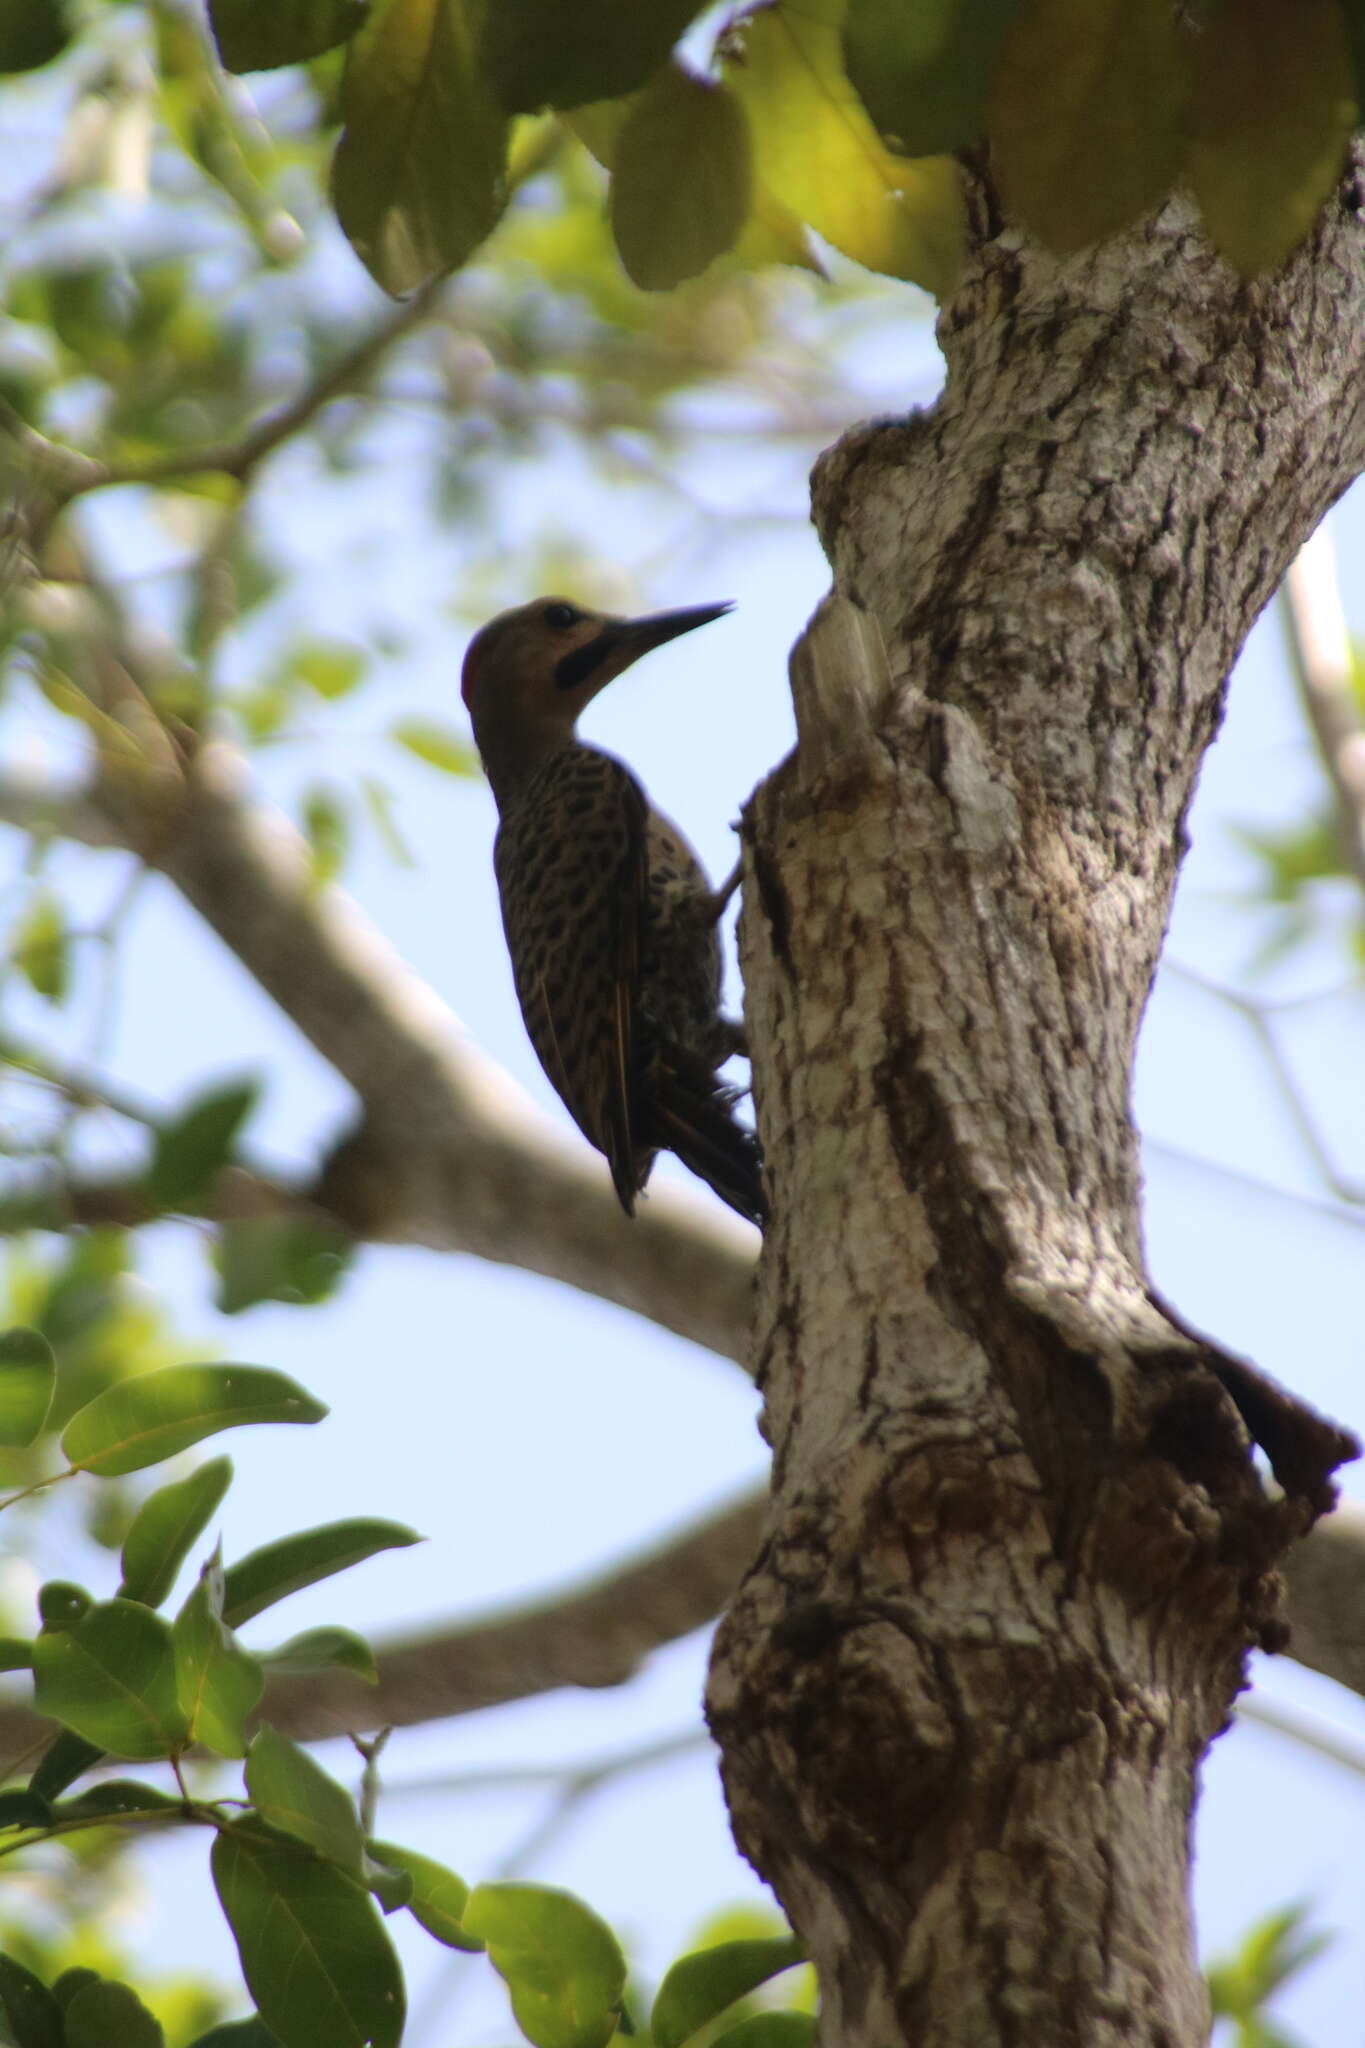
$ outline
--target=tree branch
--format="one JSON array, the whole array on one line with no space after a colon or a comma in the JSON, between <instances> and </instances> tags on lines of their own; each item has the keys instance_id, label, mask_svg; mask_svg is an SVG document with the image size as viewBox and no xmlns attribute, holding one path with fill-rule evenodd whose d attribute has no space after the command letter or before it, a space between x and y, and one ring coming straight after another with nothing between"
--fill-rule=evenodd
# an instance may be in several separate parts
<instances>
[{"instance_id":1,"label":"tree branch","mask_svg":"<svg viewBox=\"0 0 1365 2048\"><path fill-rule=\"evenodd\" d=\"M303 1201L326 1209L360 1238L469 1253L526 1268L606 1298L720 1354L742 1360L752 1282L753 1232L700 1194L660 1186L634 1223L620 1212L601 1162L532 1109L508 1078L467 1040L450 1014L339 890L315 888L305 845L285 820L248 802L241 763L225 746L203 748L176 788L106 772L86 791L60 793L14 773L0 779L0 820L98 845L131 847L166 875L360 1098L362 1118L311 1188L268 1189L266 1207ZM106 1217L125 1200L116 1182L94 1182L72 1195Z\"/></svg>"},{"instance_id":2,"label":"tree branch","mask_svg":"<svg viewBox=\"0 0 1365 2048\"><path fill-rule=\"evenodd\" d=\"M260 1716L303 1741L449 1718L568 1686L606 1688L628 1683L654 1650L708 1624L727 1600L759 1539L766 1500L757 1492L727 1505L681 1533L580 1585L500 1614L378 1646L379 1684L372 1686L343 1671L270 1678ZM42 1747L53 1725L24 1704L0 1701L0 1754L8 1771Z\"/></svg>"}]
</instances>

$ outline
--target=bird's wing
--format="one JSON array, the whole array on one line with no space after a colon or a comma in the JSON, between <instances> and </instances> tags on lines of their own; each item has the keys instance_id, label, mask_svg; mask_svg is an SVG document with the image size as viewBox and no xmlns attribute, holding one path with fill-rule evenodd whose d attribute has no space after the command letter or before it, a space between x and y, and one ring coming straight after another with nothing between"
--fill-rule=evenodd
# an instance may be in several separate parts
<instances>
[{"instance_id":1,"label":"bird's wing","mask_svg":"<svg viewBox=\"0 0 1365 2048\"><path fill-rule=\"evenodd\" d=\"M601 1144L610 1164L616 1192L629 1215L648 1171L648 1162L642 1163L638 1144L636 1103L639 1075L637 1032L639 1022L642 942L648 904L647 837L648 806L640 785L619 763L609 763L619 774L614 786L619 797L621 825L619 864L607 890L609 904L612 1019L609 1072L604 1078L604 1140Z\"/></svg>"},{"instance_id":2,"label":"bird's wing","mask_svg":"<svg viewBox=\"0 0 1365 2048\"><path fill-rule=\"evenodd\" d=\"M537 785L535 809L503 820L495 855L507 937L525 1024L545 1071L586 1137L607 1157L618 1197L629 1214L651 1164L650 1148L640 1145L638 1020L643 928L647 904L647 803L639 784L620 762L595 750L577 746L551 764Z\"/></svg>"}]
</instances>

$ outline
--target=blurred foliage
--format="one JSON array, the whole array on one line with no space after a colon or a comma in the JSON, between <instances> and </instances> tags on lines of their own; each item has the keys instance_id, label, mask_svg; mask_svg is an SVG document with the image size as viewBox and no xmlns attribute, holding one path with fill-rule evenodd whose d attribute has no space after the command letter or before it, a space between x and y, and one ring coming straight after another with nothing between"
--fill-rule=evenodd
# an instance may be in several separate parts
<instances>
[{"instance_id":1,"label":"blurred foliage","mask_svg":"<svg viewBox=\"0 0 1365 2048\"><path fill-rule=\"evenodd\" d=\"M1234 1957L1212 1961L1206 1975L1219 2048L1303 2048L1297 2037L1277 2025L1269 2009L1273 1999L1294 1978L1305 1972L1333 1941L1330 1933L1309 1931L1309 1906L1299 1902L1272 1914L1252 1928Z\"/></svg>"}]
</instances>

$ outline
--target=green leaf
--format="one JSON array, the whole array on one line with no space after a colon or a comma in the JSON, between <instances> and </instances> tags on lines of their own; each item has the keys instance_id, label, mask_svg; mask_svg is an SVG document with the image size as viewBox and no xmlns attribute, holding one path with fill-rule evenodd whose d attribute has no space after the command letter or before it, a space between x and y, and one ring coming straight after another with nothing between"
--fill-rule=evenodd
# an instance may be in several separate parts
<instances>
[{"instance_id":1,"label":"green leaf","mask_svg":"<svg viewBox=\"0 0 1365 2048\"><path fill-rule=\"evenodd\" d=\"M1000 43L1022 0L922 0L911 10L900 0L851 0L842 33L848 76L881 133L893 139L899 152L910 157L955 151L979 142L986 129L989 96Z\"/></svg>"},{"instance_id":2,"label":"green leaf","mask_svg":"<svg viewBox=\"0 0 1365 2048\"><path fill-rule=\"evenodd\" d=\"M389 729L393 741L420 760L451 776L470 777L478 771L477 753L453 728L438 720L415 717L397 719Z\"/></svg>"},{"instance_id":3,"label":"green leaf","mask_svg":"<svg viewBox=\"0 0 1365 2048\"><path fill-rule=\"evenodd\" d=\"M397 1960L372 1900L359 1882L292 1843L283 1843L248 1823L223 1829L214 1841L211 1862L217 1892L237 1944L244 1977L264 2021L287 2048L398 2048L404 2020L403 1984Z\"/></svg>"},{"instance_id":4,"label":"green leaf","mask_svg":"<svg viewBox=\"0 0 1365 2048\"><path fill-rule=\"evenodd\" d=\"M351 642L322 638L314 638L297 643L290 648L287 658L289 675L326 701L337 701L350 694L363 681L369 665L369 655L364 648Z\"/></svg>"},{"instance_id":5,"label":"green leaf","mask_svg":"<svg viewBox=\"0 0 1365 2048\"><path fill-rule=\"evenodd\" d=\"M248 1750L245 1771L247 1790L262 1821L310 1846L321 1856L359 1878L362 1872L363 1836L355 1805L344 1789L289 1737L266 1725L256 1733Z\"/></svg>"},{"instance_id":6,"label":"green leaf","mask_svg":"<svg viewBox=\"0 0 1365 2048\"><path fill-rule=\"evenodd\" d=\"M111 1385L72 1417L62 1436L62 1448L73 1467L104 1477L121 1475L163 1461L207 1437L226 1429L260 1423L317 1423L329 1412L291 1379L270 1369L234 1364L169 1366Z\"/></svg>"},{"instance_id":7,"label":"green leaf","mask_svg":"<svg viewBox=\"0 0 1365 2048\"><path fill-rule=\"evenodd\" d=\"M580 1900L565 1891L530 1884L498 1883L478 1886L470 1896L462 1920L467 1934L484 1942L495 1968L507 1983L516 2020L535 2048L603 2048L616 2030L626 1977L626 1961L610 1928Z\"/></svg>"},{"instance_id":8,"label":"green leaf","mask_svg":"<svg viewBox=\"0 0 1365 2048\"><path fill-rule=\"evenodd\" d=\"M254 1216L225 1224L219 1234L214 1256L220 1277L216 1305L223 1314L236 1314L265 1300L312 1306L332 1296L355 1255L355 1241L341 1230L303 1216Z\"/></svg>"},{"instance_id":9,"label":"green leaf","mask_svg":"<svg viewBox=\"0 0 1365 2048\"><path fill-rule=\"evenodd\" d=\"M793 2011L779 2010L751 2015L714 2038L710 2048L758 2048L811 2048L816 2036L818 2023L815 2015Z\"/></svg>"},{"instance_id":10,"label":"green leaf","mask_svg":"<svg viewBox=\"0 0 1365 2048\"><path fill-rule=\"evenodd\" d=\"M33 1443L41 1432L50 1407L56 1376L55 1358L50 1344L39 1331L16 1326L0 1333L0 1446L23 1449Z\"/></svg>"},{"instance_id":11,"label":"green leaf","mask_svg":"<svg viewBox=\"0 0 1365 2048\"><path fill-rule=\"evenodd\" d=\"M9 1671L32 1668L32 1642L28 1639L4 1636L0 1638L0 1671Z\"/></svg>"},{"instance_id":12,"label":"green leaf","mask_svg":"<svg viewBox=\"0 0 1365 2048\"><path fill-rule=\"evenodd\" d=\"M7 1954L0 1954L0 2007L8 2021L17 2048L65 2048L62 2010L55 1996L39 1979Z\"/></svg>"},{"instance_id":13,"label":"green leaf","mask_svg":"<svg viewBox=\"0 0 1365 2048\"><path fill-rule=\"evenodd\" d=\"M46 1828L51 1824L52 1810L49 1802L28 1788L15 1788L0 1792L0 1830Z\"/></svg>"},{"instance_id":14,"label":"green leaf","mask_svg":"<svg viewBox=\"0 0 1365 2048\"><path fill-rule=\"evenodd\" d=\"M1198 38L1187 173L1215 245L1244 276L1278 268L1308 233L1341 174L1346 144L1357 116L1351 58L1338 0L1299 0L1289 9L1279 0L1224 0Z\"/></svg>"},{"instance_id":15,"label":"green leaf","mask_svg":"<svg viewBox=\"0 0 1365 2048\"><path fill-rule=\"evenodd\" d=\"M122 1580L118 1595L154 1608L168 1595L189 1552L223 1498L232 1477L231 1459L220 1455L184 1478L157 1489L142 1503L127 1531L122 1550Z\"/></svg>"},{"instance_id":16,"label":"green leaf","mask_svg":"<svg viewBox=\"0 0 1365 2048\"><path fill-rule=\"evenodd\" d=\"M276 1649L262 1655L261 1660L271 1671L291 1674L308 1673L328 1669L348 1669L371 1683L377 1682L378 1673L372 1649L364 1638L352 1631L338 1626L322 1626L293 1636Z\"/></svg>"},{"instance_id":17,"label":"green leaf","mask_svg":"<svg viewBox=\"0 0 1365 2048\"><path fill-rule=\"evenodd\" d=\"M55 1980L53 1986L54 1994L64 2013L80 1990L87 1986L101 1981L101 1973L89 1967L77 1966L64 1970Z\"/></svg>"},{"instance_id":18,"label":"green leaf","mask_svg":"<svg viewBox=\"0 0 1365 2048\"><path fill-rule=\"evenodd\" d=\"M362 1879L377 1901L386 1917L410 1903L413 1892L413 1881L409 1874L397 1871L376 1861L367 1853L362 1856Z\"/></svg>"},{"instance_id":19,"label":"green leaf","mask_svg":"<svg viewBox=\"0 0 1365 2048\"><path fill-rule=\"evenodd\" d=\"M0 73L17 73L39 68L60 54L73 35L64 0L7 0L0 14Z\"/></svg>"},{"instance_id":20,"label":"green leaf","mask_svg":"<svg viewBox=\"0 0 1365 2048\"><path fill-rule=\"evenodd\" d=\"M246 2020L224 2023L197 2038L189 2048L280 2048L278 2037L269 2030L257 2015Z\"/></svg>"},{"instance_id":21,"label":"green leaf","mask_svg":"<svg viewBox=\"0 0 1365 2048\"><path fill-rule=\"evenodd\" d=\"M991 142L1006 207L1055 249L1071 252L1117 231L1162 201L1179 177L1191 38L1168 0L1026 0L1004 44L996 74L991 113Z\"/></svg>"},{"instance_id":22,"label":"green leaf","mask_svg":"<svg viewBox=\"0 0 1365 2048\"><path fill-rule=\"evenodd\" d=\"M413 854L398 825L393 792L386 783L374 777L361 776L360 786L363 803L380 838L391 858L399 865L410 868L416 865Z\"/></svg>"},{"instance_id":23,"label":"green leaf","mask_svg":"<svg viewBox=\"0 0 1365 2048\"><path fill-rule=\"evenodd\" d=\"M333 165L332 188L338 219L361 260L384 290L397 296L462 263L494 227L505 204L506 122L477 73L472 50L473 8L469 0L375 0L362 29L351 43L342 94L345 127Z\"/></svg>"},{"instance_id":24,"label":"green leaf","mask_svg":"<svg viewBox=\"0 0 1365 2048\"><path fill-rule=\"evenodd\" d=\"M385 1841L370 1841L367 1846L374 1858L411 1878L412 1892L405 1904L426 1931L446 1946L468 1952L479 1952L485 1945L466 1930L462 1919L469 1896L469 1888L455 1873L424 1855Z\"/></svg>"},{"instance_id":25,"label":"green leaf","mask_svg":"<svg viewBox=\"0 0 1365 2048\"><path fill-rule=\"evenodd\" d=\"M649 2030L658 2048L677 2048L740 1999L777 1974L805 1960L805 1946L794 1936L779 1938L725 1942L690 1954L675 1962L666 1973L654 2003Z\"/></svg>"},{"instance_id":26,"label":"green leaf","mask_svg":"<svg viewBox=\"0 0 1365 2048\"><path fill-rule=\"evenodd\" d=\"M136 1602L117 1599L93 1607L74 1627L41 1634L34 1643L35 1707L103 1750L120 1757L146 1760L163 1757L184 1744L187 1727L177 1699L175 1661L170 1628L163 1619Z\"/></svg>"},{"instance_id":27,"label":"green leaf","mask_svg":"<svg viewBox=\"0 0 1365 2048\"><path fill-rule=\"evenodd\" d=\"M246 1721L260 1700L265 1674L259 1660L243 1649L222 1621L223 1579L221 1564L215 1553L178 1614L172 1627L178 1696L192 1738L221 1756L240 1757L246 1750Z\"/></svg>"},{"instance_id":28,"label":"green leaf","mask_svg":"<svg viewBox=\"0 0 1365 2048\"><path fill-rule=\"evenodd\" d=\"M225 1572L224 1617L230 1626L237 1627L292 1593L346 1569L382 1551L407 1546L424 1540L407 1527L379 1519L357 1518L323 1525L285 1537L251 1552Z\"/></svg>"},{"instance_id":29,"label":"green leaf","mask_svg":"<svg viewBox=\"0 0 1365 2048\"><path fill-rule=\"evenodd\" d=\"M799 9L764 9L744 21L742 47L728 60L725 75L749 116L757 180L837 249L872 270L915 281L942 297L950 287L960 264L964 232L963 205L956 167L944 158L905 159L886 150L844 71L840 35L845 0L804 0Z\"/></svg>"},{"instance_id":30,"label":"green leaf","mask_svg":"<svg viewBox=\"0 0 1365 2048\"><path fill-rule=\"evenodd\" d=\"M280 2048L278 2037L267 2028L258 2015L245 2020L223 2023L198 2038L189 2048Z\"/></svg>"},{"instance_id":31,"label":"green leaf","mask_svg":"<svg viewBox=\"0 0 1365 2048\"><path fill-rule=\"evenodd\" d=\"M55 1003L63 1001L69 986L70 948L63 908L54 893L44 888L35 892L11 940L11 956L15 964L38 994Z\"/></svg>"},{"instance_id":32,"label":"green leaf","mask_svg":"<svg viewBox=\"0 0 1365 2048\"><path fill-rule=\"evenodd\" d=\"M72 1627L79 1623L95 1604L93 1597L86 1589L71 1582L49 1580L38 1589L37 1604L43 1628L54 1631Z\"/></svg>"},{"instance_id":33,"label":"green leaf","mask_svg":"<svg viewBox=\"0 0 1365 2048\"><path fill-rule=\"evenodd\" d=\"M745 114L732 93L673 63L662 69L640 95L617 140L611 196L611 220L618 251L629 278L644 290L667 290L700 272L734 244L749 212L752 183L751 147Z\"/></svg>"},{"instance_id":34,"label":"green leaf","mask_svg":"<svg viewBox=\"0 0 1365 2048\"><path fill-rule=\"evenodd\" d=\"M152 1815L184 1812L184 1800L133 1779L102 1779L75 1798L62 1802L52 1810L58 1821L88 1818L93 1825L110 1816L140 1813Z\"/></svg>"},{"instance_id":35,"label":"green leaf","mask_svg":"<svg viewBox=\"0 0 1365 2048\"><path fill-rule=\"evenodd\" d=\"M302 825L311 856L312 879L315 887L322 888L334 880L344 865L350 839L350 827L344 798L324 785L313 785L304 795L302 810Z\"/></svg>"},{"instance_id":36,"label":"green leaf","mask_svg":"<svg viewBox=\"0 0 1365 2048\"><path fill-rule=\"evenodd\" d=\"M88 1743L69 1729L62 1729L50 1744L34 1771L29 1783L29 1790L47 1800L53 1800L98 1760L104 1752L97 1744Z\"/></svg>"},{"instance_id":37,"label":"green leaf","mask_svg":"<svg viewBox=\"0 0 1365 2048\"><path fill-rule=\"evenodd\" d=\"M478 56L499 101L510 112L532 112L544 107L573 108L593 101L617 98L640 87L665 60L691 21L702 12L707 0L605 0L595 0L588 22L583 7L564 4L564 0L498 0L484 12Z\"/></svg>"},{"instance_id":38,"label":"green leaf","mask_svg":"<svg viewBox=\"0 0 1365 2048\"><path fill-rule=\"evenodd\" d=\"M129 1986L121 1983L104 1980L80 1989L65 2010L65 2048L166 2048L163 2028Z\"/></svg>"},{"instance_id":39,"label":"green leaf","mask_svg":"<svg viewBox=\"0 0 1365 2048\"><path fill-rule=\"evenodd\" d=\"M231 1158L237 1135L256 1103L260 1090L259 1081L251 1080L206 1091L157 1132L145 1184L149 1200L161 1211L191 1208L206 1194L219 1172Z\"/></svg>"},{"instance_id":40,"label":"green leaf","mask_svg":"<svg viewBox=\"0 0 1365 2048\"><path fill-rule=\"evenodd\" d=\"M222 63L231 72L245 72L305 62L350 39L364 18L365 0L210 0L209 19Z\"/></svg>"}]
</instances>

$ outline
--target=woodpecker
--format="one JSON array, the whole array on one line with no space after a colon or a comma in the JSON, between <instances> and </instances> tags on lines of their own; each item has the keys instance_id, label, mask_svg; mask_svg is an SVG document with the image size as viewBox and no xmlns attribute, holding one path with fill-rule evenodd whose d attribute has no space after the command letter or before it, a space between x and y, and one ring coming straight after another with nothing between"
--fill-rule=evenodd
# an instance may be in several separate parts
<instances>
[{"instance_id":1,"label":"woodpecker","mask_svg":"<svg viewBox=\"0 0 1365 2048\"><path fill-rule=\"evenodd\" d=\"M577 738L577 718L603 687L648 651L727 614L729 603L626 619L593 612L560 597L547 597L498 615L475 635L465 656L461 690L500 816L493 860L515 984L530 1042L582 1134L606 1156L620 1205L631 1216L660 1149L670 1149L738 1213L762 1227L766 1213L757 1140L732 1114L737 1092L719 1079L717 1069L744 1041L720 1008L721 953L716 925L731 889L714 892L696 855L679 830L651 805L639 781L621 761Z\"/></svg>"}]
</instances>

